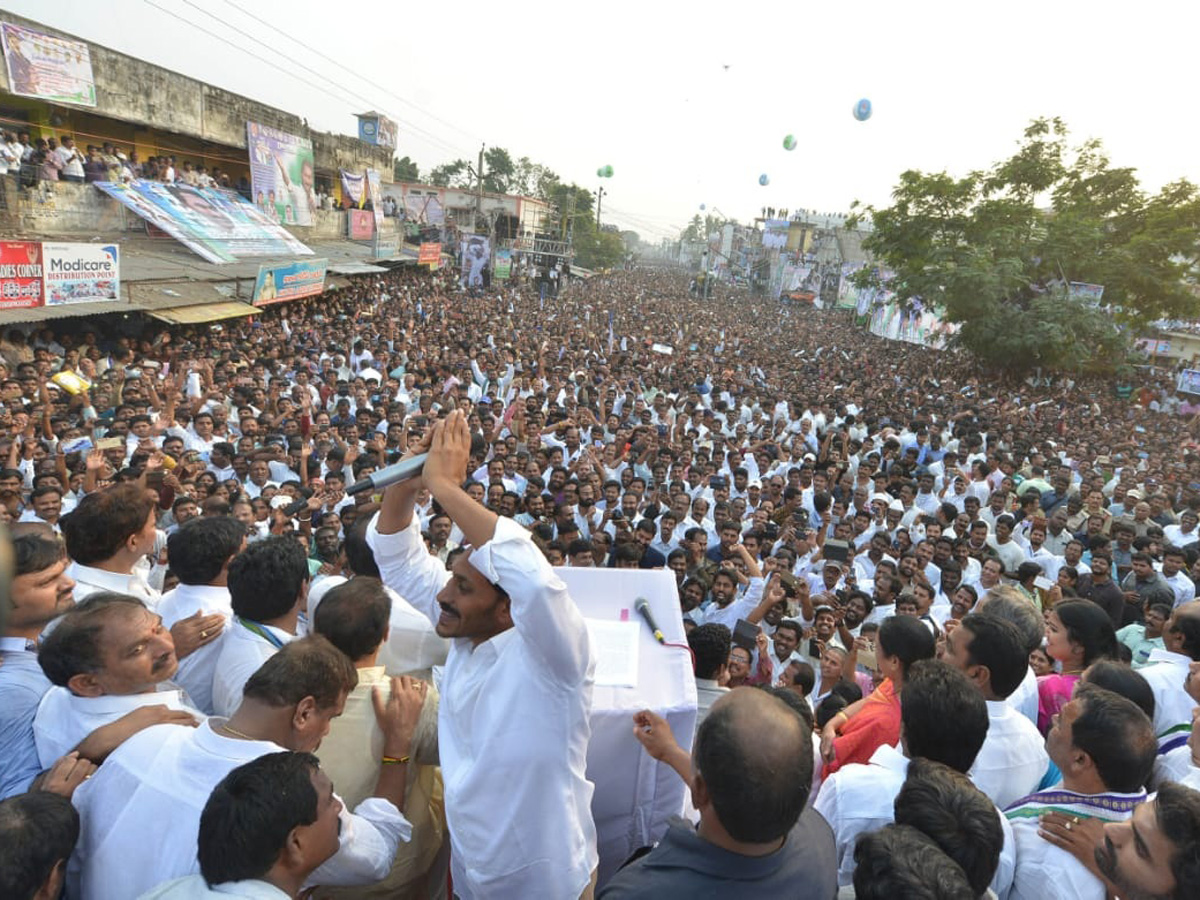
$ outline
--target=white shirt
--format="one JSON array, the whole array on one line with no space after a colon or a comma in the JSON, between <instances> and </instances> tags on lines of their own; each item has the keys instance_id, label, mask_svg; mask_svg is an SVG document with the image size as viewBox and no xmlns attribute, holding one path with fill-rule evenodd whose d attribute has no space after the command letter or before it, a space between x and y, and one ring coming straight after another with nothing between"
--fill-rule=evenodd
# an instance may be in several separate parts
<instances>
[{"instance_id":1,"label":"white shirt","mask_svg":"<svg viewBox=\"0 0 1200 900\"><path fill-rule=\"evenodd\" d=\"M47 769L58 759L73 749L96 729L109 724L140 707L159 705L194 713L199 722L204 717L188 706L181 692L169 683L163 683L161 690L146 693L92 697L78 697L65 687L54 686L43 696L34 719L34 735L40 762Z\"/></svg>"},{"instance_id":2,"label":"white shirt","mask_svg":"<svg viewBox=\"0 0 1200 900\"><path fill-rule=\"evenodd\" d=\"M814 807L829 823L834 833L838 859L838 880L840 887L852 884L855 867L854 852L858 837L864 833L876 830L894 821L894 801L906 779L909 761L897 747L884 744L872 756L869 764L851 764L843 767L822 782ZM1004 836L1004 843L996 873L990 886L999 896L1004 896L1012 880L1016 862L1012 830L998 809L997 814Z\"/></svg>"},{"instance_id":3,"label":"white shirt","mask_svg":"<svg viewBox=\"0 0 1200 900\"><path fill-rule=\"evenodd\" d=\"M1023 716L1036 728L1038 719L1039 698L1037 677L1031 668L1029 668L1023 681L1013 693L1007 698L1006 703L1012 708Z\"/></svg>"},{"instance_id":4,"label":"white shirt","mask_svg":"<svg viewBox=\"0 0 1200 900\"><path fill-rule=\"evenodd\" d=\"M1163 576L1164 581L1170 586L1175 595L1175 607L1195 599L1195 585L1182 570L1169 577Z\"/></svg>"},{"instance_id":5,"label":"white shirt","mask_svg":"<svg viewBox=\"0 0 1200 900\"><path fill-rule=\"evenodd\" d=\"M725 625L732 632L740 619L744 619L759 605L764 584L764 578L752 578L746 593L734 599L724 607L718 606L716 602L711 602L705 607L694 609L689 615L697 625L713 623Z\"/></svg>"},{"instance_id":6,"label":"white shirt","mask_svg":"<svg viewBox=\"0 0 1200 900\"><path fill-rule=\"evenodd\" d=\"M986 738L968 775L980 790L988 796L997 807L1003 809L1036 790L1048 768L1049 759L1044 747L1044 740L1034 725L1005 701L987 701L989 726Z\"/></svg>"},{"instance_id":7,"label":"white shirt","mask_svg":"<svg viewBox=\"0 0 1200 900\"><path fill-rule=\"evenodd\" d=\"M142 895L138 900L205 900L209 898L243 898L243 900L292 900L290 895L264 881L250 880L223 883L210 888L202 875L193 874L166 883Z\"/></svg>"},{"instance_id":8,"label":"white shirt","mask_svg":"<svg viewBox=\"0 0 1200 900\"><path fill-rule=\"evenodd\" d=\"M115 750L96 773L76 790L72 800L82 819L80 837L68 868L68 895L79 900L127 900L169 880L200 871L196 857L200 815L214 787L235 768L267 754L286 749L271 742L234 739L213 731L218 720L209 720L194 729L173 725L158 725L139 732ZM369 798L352 813L341 810L340 850L310 876L310 884L347 885L369 884L386 877L400 841L410 838L410 825L392 803L382 798Z\"/></svg>"},{"instance_id":9,"label":"white shirt","mask_svg":"<svg viewBox=\"0 0 1200 900\"><path fill-rule=\"evenodd\" d=\"M1155 702L1154 728L1159 744L1159 753L1164 754L1185 742L1192 728L1192 710L1197 704L1185 691L1184 686L1191 660L1188 656L1163 649L1153 649L1150 654L1147 664L1138 670L1149 684L1154 694Z\"/></svg>"},{"instance_id":10,"label":"white shirt","mask_svg":"<svg viewBox=\"0 0 1200 900\"><path fill-rule=\"evenodd\" d=\"M128 574L120 574L73 562L67 568L66 572L76 583L73 593L76 604L94 593L110 591L130 595L142 600L151 610L156 610L160 597L159 592L152 588L137 568Z\"/></svg>"},{"instance_id":11,"label":"white shirt","mask_svg":"<svg viewBox=\"0 0 1200 900\"><path fill-rule=\"evenodd\" d=\"M157 610L166 629L200 611L207 615L220 613L227 618L223 630L228 633L233 617L229 592L227 586L193 585L180 585L163 595ZM220 637L195 649L191 654L180 660L178 670L173 680L183 687L195 707L209 716L213 713L213 683L220 654L225 638L224 632Z\"/></svg>"},{"instance_id":12,"label":"white shirt","mask_svg":"<svg viewBox=\"0 0 1200 900\"><path fill-rule=\"evenodd\" d=\"M1056 846L1039 835L1038 810L1060 807L1047 798L1076 799L1086 803L1089 797L1062 790L1061 785L1038 794L1039 801L1009 810L1007 814L1017 851L1017 866L1008 900L1105 900L1107 895L1104 885L1067 851ZM1093 808L1090 812L1106 821L1124 821L1131 813L1120 813L1110 808ZM1130 799L1135 795L1121 794L1105 794L1098 797Z\"/></svg>"},{"instance_id":13,"label":"white shirt","mask_svg":"<svg viewBox=\"0 0 1200 900\"><path fill-rule=\"evenodd\" d=\"M221 648L217 659L212 686L212 704L215 715L229 717L240 705L245 684L264 662L277 652L278 646L254 633L234 617L228 630L221 640ZM296 636L269 625L263 625L263 629L276 638L282 645L294 640Z\"/></svg>"},{"instance_id":14,"label":"white shirt","mask_svg":"<svg viewBox=\"0 0 1200 900\"><path fill-rule=\"evenodd\" d=\"M522 527L500 517L492 540L472 552L468 561L491 582L502 585L511 598L513 627L474 647L466 637L452 641L441 686L439 746L452 848L452 874L456 892L465 900L501 896L579 897L598 862L596 829L589 810L594 786L585 776L595 658L584 621L563 584ZM436 596L452 575L426 551L415 521L396 535L380 535L375 518L366 533L384 579L434 622L441 615Z\"/></svg>"}]
</instances>

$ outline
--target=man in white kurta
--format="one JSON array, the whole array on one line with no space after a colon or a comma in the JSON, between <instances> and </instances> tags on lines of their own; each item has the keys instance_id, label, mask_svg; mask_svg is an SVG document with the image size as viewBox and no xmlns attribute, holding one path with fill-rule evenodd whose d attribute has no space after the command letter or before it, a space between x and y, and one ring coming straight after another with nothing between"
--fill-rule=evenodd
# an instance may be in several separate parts
<instances>
[{"instance_id":1,"label":"man in white kurta","mask_svg":"<svg viewBox=\"0 0 1200 900\"><path fill-rule=\"evenodd\" d=\"M465 900L489 897L579 897L587 893L598 862L596 831L590 809L593 787L585 775L595 660L584 620L560 580L522 527L487 510L462 491L471 441L464 416L457 410L435 428L423 481L475 548L449 571L425 549L413 509L420 482L412 481L389 487L380 515L369 525L368 538L384 580L432 620L441 635L453 638L440 690L439 743L452 848L452 874L455 892ZM485 629L464 634L468 625L482 623Z\"/></svg>"}]
</instances>

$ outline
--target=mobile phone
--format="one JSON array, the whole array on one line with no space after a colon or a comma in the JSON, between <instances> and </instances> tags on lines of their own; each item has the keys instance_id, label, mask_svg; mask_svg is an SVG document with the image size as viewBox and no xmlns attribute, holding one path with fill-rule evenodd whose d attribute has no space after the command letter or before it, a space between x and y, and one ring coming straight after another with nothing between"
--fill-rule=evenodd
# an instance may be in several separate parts
<instances>
[{"instance_id":1,"label":"mobile phone","mask_svg":"<svg viewBox=\"0 0 1200 900\"><path fill-rule=\"evenodd\" d=\"M756 640L760 630L759 626L751 623L744 619L739 619L735 625L732 637L732 641L735 646L743 647L748 650L753 650L756 644Z\"/></svg>"},{"instance_id":2,"label":"mobile phone","mask_svg":"<svg viewBox=\"0 0 1200 900\"><path fill-rule=\"evenodd\" d=\"M821 654L818 640L814 638L809 639L808 654L809 656L815 658L819 658Z\"/></svg>"}]
</instances>

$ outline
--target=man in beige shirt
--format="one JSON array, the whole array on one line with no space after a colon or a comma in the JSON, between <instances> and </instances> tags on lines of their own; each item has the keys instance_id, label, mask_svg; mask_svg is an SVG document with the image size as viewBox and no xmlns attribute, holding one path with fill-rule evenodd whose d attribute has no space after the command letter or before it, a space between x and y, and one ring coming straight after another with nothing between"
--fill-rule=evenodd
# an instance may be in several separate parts
<instances>
[{"instance_id":1,"label":"man in beige shirt","mask_svg":"<svg viewBox=\"0 0 1200 900\"><path fill-rule=\"evenodd\" d=\"M382 765L404 765L410 767L403 813L412 825L412 840L401 843L389 876L375 885L351 888L318 888L313 897L403 900L443 896L446 864L439 856L445 842L446 832L441 773L437 765L437 693L430 689L412 743L411 758L383 762L383 737L374 710L375 703L385 701L392 683L384 667L375 664L381 647L387 639L391 601L380 579L361 575L335 587L324 596L313 619L314 630L325 637L352 660L358 671L358 685L348 694L342 715L334 720L317 753L323 767L349 806L371 795Z\"/></svg>"}]
</instances>

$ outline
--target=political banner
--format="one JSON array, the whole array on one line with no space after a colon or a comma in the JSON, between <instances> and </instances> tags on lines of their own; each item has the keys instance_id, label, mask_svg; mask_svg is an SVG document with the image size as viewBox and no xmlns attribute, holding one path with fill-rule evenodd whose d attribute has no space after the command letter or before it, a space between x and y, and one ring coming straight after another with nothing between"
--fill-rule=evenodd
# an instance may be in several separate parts
<instances>
[{"instance_id":1,"label":"political banner","mask_svg":"<svg viewBox=\"0 0 1200 900\"><path fill-rule=\"evenodd\" d=\"M510 278L512 265L512 250L496 250L494 265L494 278L497 280L506 280Z\"/></svg>"},{"instance_id":2,"label":"political banner","mask_svg":"<svg viewBox=\"0 0 1200 900\"><path fill-rule=\"evenodd\" d=\"M2 39L10 92L17 95L39 98L53 102L96 107L96 91L88 46L84 43L27 29L13 23L3 23L0 35Z\"/></svg>"},{"instance_id":3,"label":"political banner","mask_svg":"<svg viewBox=\"0 0 1200 900\"><path fill-rule=\"evenodd\" d=\"M434 188L430 189L406 187L404 197L405 216L408 221L422 224L439 225L444 224L444 206L442 189Z\"/></svg>"},{"instance_id":4,"label":"political banner","mask_svg":"<svg viewBox=\"0 0 1200 900\"><path fill-rule=\"evenodd\" d=\"M365 175L357 174L341 168L340 175L344 200L351 206L361 208L365 201Z\"/></svg>"},{"instance_id":5,"label":"political banner","mask_svg":"<svg viewBox=\"0 0 1200 900\"><path fill-rule=\"evenodd\" d=\"M382 226L383 220L383 197L381 189L380 173L376 170L369 167L366 171L366 180L367 198L372 204L376 229Z\"/></svg>"},{"instance_id":6,"label":"political banner","mask_svg":"<svg viewBox=\"0 0 1200 900\"><path fill-rule=\"evenodd\" d=\"M208 261L219 264L233 262L243 257L312 255L312 251L257 207L232 191L192 187L178 182L170 185L154 181L139 180L130 183L114 182L95 182L94 186L136 213L154 227L168 234Z\"/></svg>"},{"instance_id":7,"label":"political banner","mask_svg":"<svg viewBox=\"0 0 1200 900\"><path fill-rule=\"evenodd\" d=\"M787 245L788 237L788 222L784 219L770 219L765 221L762 243L763 249L782 249Z\"/></svg>"},{"instance_id":8,"label":"political banner","mask_svg":"<svg viewBox=\"0 0 1200 900\"><path fill-rule=\"evenodd\" d=\"M461 259L461 277L465 286L471 288L484 286L484 277L490 258L490 242L488 237L481 235L467 235L460 241Z\"/></svg>"},{"instance_id":9,"label":"political banner","mask_svg":"<svg viewBox=\"0 0 1200 900\"><path fill-rule=\"evenodd\" d=\"M0 309L14 309L39 307L43 305L43 279L42 246L39 242L23 241L0 241Z\"/></svg>"},{"instance_id":10,"label":"political banner","mask_svg":"<svg viewBox=\"0 0 1200 900\"><path fill-rule=\"evenodd\" d=\"M319 295L323 292L328 262L327 258L312 260L296 261L288 264L273 266L260 266L254 289L252 303L256 306L265 306L309 296Z\"/></svg>"},{"instance_id":11,"label":"political banner","mask_svg":"<svg viewBox=\"0 0 1200 900\"><path fill-rule=\"evenodd\" d=\"M1171 341L1152 338L1140 338L1135 341L1135 349L1149 356L1166 356L1170 354Z\"/></svg>"},{"instance_id":12,"label":"political banner","mask_svg":"<svg viewBox=\"0 0 1200 900\"><path fill-rule=\"evenodd\" d=\"M422 243L419 248L418 265L429 265L431 269L435 269L439 267L442 245L439 243Z\"/></svg>"},{"instance_id":13,"label":"political banner","mask_svg":"<svg viewBox=\"0 0 1200 900\"><path fill-rule=\"evenodd\" d=\"M374 233L374 218L372 212L360 209L352 209L347 212L349 239L355 241L369 241Z\"/></svg>"},{"instance_id":14,"label":"political banner","mask_svg":"<svg viewBox=\"0 0 1200 900\"><path fill-rule=\"evenodd\" d=\"M1094 284L1079 282L1070 282L1068 292L1070 297L1087 301L1096 304L1100 304L1104 291L1104 286Z\"/></svg>"},{"instance_id":15,"label":"political banner","mask_svg":"<svg viewBox=\"0 0 1200 900\"><path fill-rule=\"evenodd\" d=\"M119 299L119 247L113 244L44 242L42 247L43 274L45 302L47 306L59 306L73 303L115 301Z\"/></svg>"},{"instance_id":16,"label":"political banner","mask_svg":"<svg viewBox=\"0 0 1200 900\"><path fill-rule=\"evenodd\" d=\"M247 138L253 195L258 208L273 221L292 225L311 226L318 206L314 189L314 160L312 142L308 139L253 122L247 122Z\"/></svg>"},{"instance_id":17,"label":"political banner","mask_svg":"<svg viewBox=\"0 0 1200 900\"><path fill-rule=\"evenodd\" d=\"M377 114L358 115L359 121L358 136L360 140L374 145L391 148L396 148L397 132L397 123L388 117Z\"/></svg>"},{"instance_id":18,"label":"political banner","mask_svg":"<svg viewBox=\"0 0 1200 900\"><path fill-rule=\"evenodd\" d=\"M1177 391L1194 395L1200 395L1200 370L1194 369L1184 369L1179 374L1177 381Z\"/></svg>"}]
</instances>

